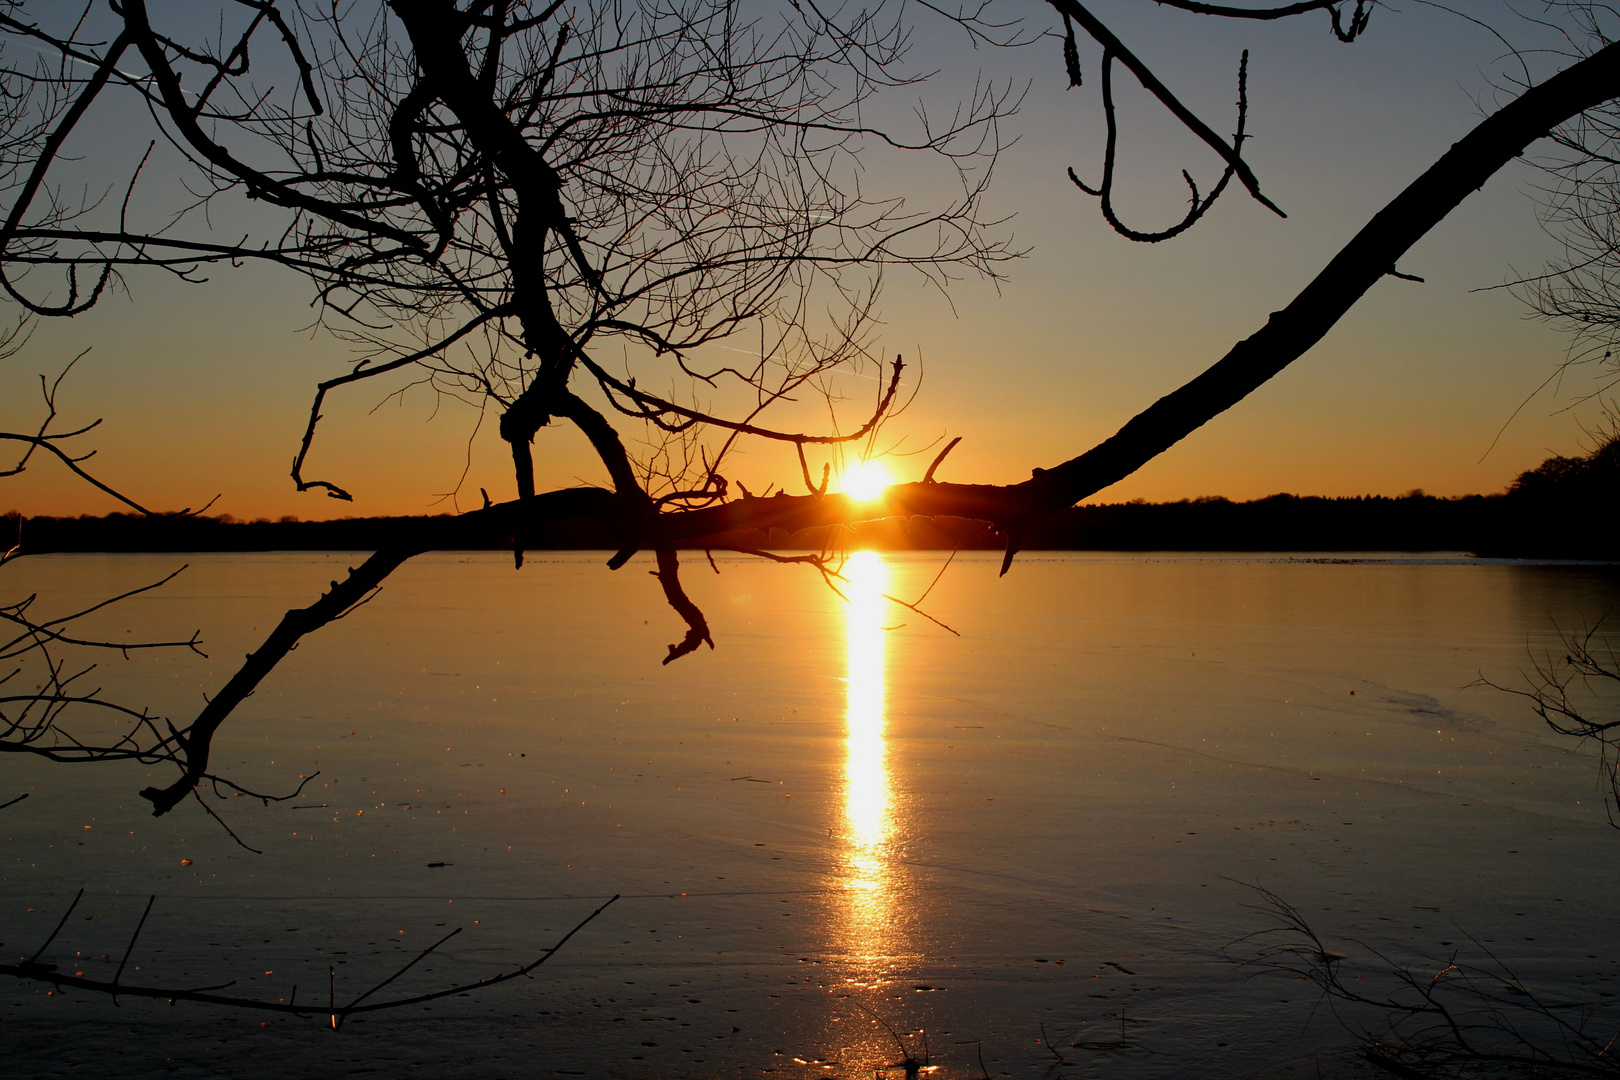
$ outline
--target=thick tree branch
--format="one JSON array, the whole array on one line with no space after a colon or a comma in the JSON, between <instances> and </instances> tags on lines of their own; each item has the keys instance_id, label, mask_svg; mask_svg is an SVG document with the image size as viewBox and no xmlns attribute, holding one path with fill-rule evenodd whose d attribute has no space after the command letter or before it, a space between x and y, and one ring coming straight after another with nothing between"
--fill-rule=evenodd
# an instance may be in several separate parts
<instances>
[{"instance_id":1,"label":"thick tree branch","mask_svg":"<svg viewBox=\"0 0 1620 1080\"><path fill-rule=\"evenodd\" d=\"M1620 95L1620 43L1609 45L1527 92L1482 122L1378 213L1293 301L1206 371L1149 407L1100 445L1051 469L1036 469L1031 480L1005 487L946 484L907 484L890 487L876 504L859 504L845 496L779 496L668 515L658 520L660 540L679 540L733 529L777 527L790 530L885 516L957 516L992 521L1013 536L1032 520L1056 512L1120 480L1238 402L1311 348L1419 239L1492 176L1560 122Z\"/></svg>"},{"instance_id":2,"label":"thick tree branch","mask_svg":"<svg viewBox=\"0 0 1620 1080\"><path fill-rule=\"evenodd\" d=\"M181 740L187 763L182 776L166 788L147 787L139 794L153 804L155 816L165 813L185 798L206 774L213 735L221 724L298 643L303 636L334 621L363 600L397 567L420 551L407 548L395 548L377 552L340 582L332 581L330 590L309 607L290 610L256 653L249 654L245 663L199 714Z\"/></svg>"},{"instance_id":3,"label":"thick tree branch","mask_svg":"<svg viewBox=\"0 0 1620 1080\"><path fill-rule=\"evenodd\" d=\"M660 547L656 550L657 570L653 573L659 580L667 601L687 624L687 630L681 642L671 644L667 655L661 663L665 665L693 652L702 644L707 644L712 651L714 643L704 615L686 594L679 580L679 561L674 547Z\"/></svg>"},{"instance_id":4,"label":"thick tree branch","mask_svg":"<svg viewBox=\"0 0 1620 1080\"><path fill-rule=\"evenodd\" d=\"M181 777L165 788L148 787L139 793L154 806L154 816L160 816L175 807L206 776L212 739L220 726L305 636L335 621L366 600L397 567L424 551L465 545L470 537L510 537L516 530L545 521L577 517L601 521L618 534L628 533L631 525L618 497L598 489L572 489L475 511L450 520L428 519L402 535L395 546L375 553L308 607L289 610L264 641L178 737L185 764Z\"/></svg>"},{"instance_id":5,"label":"thick tree branch","mask_svg":"<svg viewBox=\"0 0 1620 1080\"><path fill-rule=\"evenodd\" d=\"M1265 327L1237 345L1211 368L1131 420L1117 434L1094 449L1033 478L1043 506L1067 506L1124 477L1255 390L1314 345L1421 238L1486 181L1559 123L1620 95L1620 44L1611 44L1531 89L1480 123L1368 222L1290 304L1273 314Z\"/></svg>"}]
</instances>

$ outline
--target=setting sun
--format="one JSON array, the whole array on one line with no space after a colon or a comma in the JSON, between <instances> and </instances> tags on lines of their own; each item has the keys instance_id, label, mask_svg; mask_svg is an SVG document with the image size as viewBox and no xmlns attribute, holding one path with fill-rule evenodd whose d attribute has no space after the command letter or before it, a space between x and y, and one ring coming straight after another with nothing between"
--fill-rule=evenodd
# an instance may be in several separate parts
<instances>
[{"instance_id":1,"label":"setting sun","mask_svg":"<svg viewBox=\"0 0 1620 1080\"><path fill-rule=\"evenodd\" d=\"M868 501L878 498L884 489L894 482L887 468L878 462L868 460L856 462L846 466L843 473L843 490L858 501Z\"/></svg>"}]
</instances>

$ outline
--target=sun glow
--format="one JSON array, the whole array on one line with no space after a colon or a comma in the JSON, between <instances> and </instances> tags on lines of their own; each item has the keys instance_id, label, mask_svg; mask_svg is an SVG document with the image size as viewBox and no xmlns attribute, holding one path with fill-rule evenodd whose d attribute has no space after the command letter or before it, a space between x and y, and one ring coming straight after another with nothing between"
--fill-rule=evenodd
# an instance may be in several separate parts
<instances>
[{"instance_id":1,"label":"sun glow","mask_svg":"<svg viewBox=\"0 0 1620 1080\"><path fill-rule=\"evenodd\" d=\"M874 500L881 496L883 490L893 483L893 479L887 468L881 463L869 460L853 462L845 466L842 480L844 492L856 500L864 502Z\"/></svg>"}]
</instances>

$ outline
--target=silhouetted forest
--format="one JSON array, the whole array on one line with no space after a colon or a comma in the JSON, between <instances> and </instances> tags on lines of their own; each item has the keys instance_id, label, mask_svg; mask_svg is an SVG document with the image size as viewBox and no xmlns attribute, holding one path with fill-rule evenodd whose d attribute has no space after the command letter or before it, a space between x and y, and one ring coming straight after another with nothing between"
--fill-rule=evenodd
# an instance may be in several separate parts
<instances>
[{"instance_id":1,"label":"silhouetted forest","mask_svg":"<svg viewBox=\"0 0 1620 1080\"><path fill-rule=\"evenodd\" d=\"M1482 555L1598 559L1620 558L1612 498L1602 514L1571 515L1518 494L1440 498L1419 494L1396 497L1319 498L1281 494L1246 502L1209 498L1160 504L1137 502L1077 507L1033 526L1024 550L1208 551L1464 551ZM355 518L321 522L278 520L239 521L229 517L175 518L114 514L103 517L25 518L10 513L0 520L0 543L20 545L21 553L324 550L372 550L387 543L390 532L412 518ZM901 550L1000 549L1004 542L988 524L958 519L894 518L858 527L839 546ZM558 522L524 540L528 550L615 549L609 534L593 521ZM820 550L825 542L825 529L791 533L718 535L691 547ZM492 535L480 550L510 549L512 538Z\"/></svg>"},{"instance_id":2,"label":"silhouetted forest","mask_svg":"<svg viewBox=\"0 0 1620 1080\"><path fill-rule=\"evenodd\" d=\"M1462 551L1491 556L1620 559L1620 436L1609 435L1589 454L1573 457L1556 456L1521 474L1504 493L1441 498L1415 490L1403 496L1320 497L1279 494L1244 502L1215 497L1154 504L1141 501L1074 507L1032 525L1024 541L1024 550L1214 551ZM230 517L143 516L119 513L98 517L23 517L13 511L0 519L0 547L19 546L21 553L321 550L373 550L388 545L390 533L419 518L351 518L306 523L293 517L244 521ZM951 518L896 518L862 524L829 544L828 529L735 533L702 538L687 547L814 550L852 546L896 550L1000 549L1005 543L988 523ZM524 534L524 547L534 550L616 549L607 531L594 521L578 519L551 523ZM493 531L474 550L510 549L513 537Z\"/></svg>"}]
</instances>

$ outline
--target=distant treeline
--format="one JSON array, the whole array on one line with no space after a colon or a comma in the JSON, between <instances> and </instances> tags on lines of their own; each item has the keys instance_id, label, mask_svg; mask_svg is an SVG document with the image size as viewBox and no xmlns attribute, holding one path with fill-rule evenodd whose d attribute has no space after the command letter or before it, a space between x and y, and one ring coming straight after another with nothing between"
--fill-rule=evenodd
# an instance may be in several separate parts
<instances>
[{"instance_id":1,"label":"distant treeline","mask_svg":"<svg viewBox=\"0 0 1620 1080\"><path fill-rule=\"evenodd\" d=\"M1590 454L1576 458L1554 457L1518 477L1504 494L1440 498L1417 491L1398 497L1373 496L1330 498L1281 494L1245 502L1210 498L1155 504L1138 501L1071 508L1034 525L1024 539L1024 550L1227 551L1464 551L1494 556L1620 559L1620 441L1611 435ZM242 521L229 517L145 517L123 514L75 518L21 517L15 512L0 518L0 550L17 544L24 553L318 550L375 550L418 518L355 518L307 523L291 517ZM843 534L832 546L906 550L997 549L1004 543L988 524L958 519L893 519L864 524ZM615 546L604 528L592 521L553 522L524 537L529 550L609 549ZM826 529L715 536L688 546L818 550L827 545ZM492 535L472 547L495 550L511 547L510 536Z\"/></svg>"},{"instance_id":2,"label":"distant treeline","mask_svg":"<svg viewBox=\"0 0 1620 1080\"><path fill-rule=\"evenodd\" d=\"M1212 497L1168 503L1133 502L1074 507L1032 525L1023 540L1023 550L1218 551L1238 552L1461 551L1491 556L1620 560L1620 485L1609 483L1607 494L1570 508L1555 484L1548 490L1516 487L1506 494L1440 498L1417 491L1399 497L1371 496L1331 498L1280 494L1245 502ZM1005 542L986 524L956 519L920 519L880 521L855 529L850 544L888 549L999 549ZM822 529L793 534L775 533L767 547L813 549L822 546Z\"/></svg>"},{"instance_id":3,"label":"distant treeline","mask_svg":"<svg viewBox=\"0 0 1620 1080\"><path fill-rule=\"evenodd\" d=\"M1415 493L1399 497L1321 498L1282 494L1246 502L1210 498L1158 504L1141 502L1080 506L1034 524L1024 540L1024 550L1227 551L1466 551L1486 555L1599 559L1620 558L1614 496L1574 513L1532 489L1502 495L1441 498ZM311 523L294 519L241 521L226 516L189 518L114 514L103 517L56 518L7 515L0 519L0 545L18 544L23 553L317 550L374 550L418 518L356 518ZM895 519L859 525L833 546L893 549L997 549L1004 543L988 524L957 519ZM593 521L573 520L553 523L524 538L529 550L613 549L610 535ZM827 540L825 529L709 537L690 546L820 550ZM510 547L510 538L494 536L476 547L492 550Z\"/></svg>"}]
</instances>

